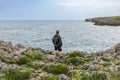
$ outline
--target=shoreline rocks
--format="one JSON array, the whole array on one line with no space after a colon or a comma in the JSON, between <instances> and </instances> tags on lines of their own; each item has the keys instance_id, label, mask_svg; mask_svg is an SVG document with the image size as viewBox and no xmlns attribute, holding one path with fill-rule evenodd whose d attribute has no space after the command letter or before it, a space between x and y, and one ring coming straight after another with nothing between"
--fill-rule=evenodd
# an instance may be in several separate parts
<instances>
[{"instance_id":1,"label":"shoreline rocks","mask_svg":"<svg viewBox=\"0 0 120 80\"><path fill-rule=\"evenodd\" d=\"M114 76L110 76L113 74L119 77L116 77L116 80L119 80L120 78L118 75L119 75L120 71L120 43L119 43L112 47L104 51L94 52L90 53L79 51L75 51L68 53L64 54L64 57L62 58L57 58L56 60L56 56L51 52L53 51L46 50L39 48L33 48L25 47L21 44L16 45L12 45L12 43L8 42L0 41L0 76L5 76L6 76L6 71L7 73L9 72L13 73L16 72L14 75L18 72L21 72L21 75L26 76L27 80L47 80L45 79L53 80L51 79L58 80L68 80L79 79L83 79L87 77L87 76L91 76L91 78L95 75L101 76L101 79L99 80L110 80L109 78ZM107 78L103 79L104 78L100 75L103 75L103 73L106 74ZM11 76L12 75L7 74L7 76ZM97 72L103 72L101 73L95 73ZM110 79L113 80L115 79ZM0 78L1 80L1 77Z\"/></svg>"}]
</instances>

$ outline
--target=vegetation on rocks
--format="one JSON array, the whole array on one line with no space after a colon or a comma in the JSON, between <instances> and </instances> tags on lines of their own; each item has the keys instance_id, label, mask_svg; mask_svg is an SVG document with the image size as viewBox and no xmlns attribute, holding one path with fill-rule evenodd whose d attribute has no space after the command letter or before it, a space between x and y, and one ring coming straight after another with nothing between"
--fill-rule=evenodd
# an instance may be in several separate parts
<instances>
[{"instance_id":1,"label":"vegetation on rocks","mask_svg":"<svg viewBox=\"0 0 120 80\"><path fill-rule=\"evenodd\" d=\"M105 57L101 57L102 60L108 62L112 59Z\"/></svg>"},{"instance_id":2,"label":"vegetation on rocks","mask_svg":"<svg viewBox=\"0 0 120 80\"><path fill-rule=\"evenodd\" d=\"M58 76L57 75L53 75L55 76L45 77L41 80L58 80Z\"/></svg>"},{"instance_id":3,"label":"vegetation on rocks","mask_svg":"<svg viewBox=\"0 0 120 80\"><path fill-rule=\"evenodd\" d=\"M32 59L26 56L23 56L23 58L22 56L18 62L18 64L22 65L25 64L26 64L32 60Z\"/></svg>"},{"instance_id":4,"label":"vegetation on rocks","mask_svg":"<svg viewBox=\"0 0 120 80\"><path fill-rule=\"evenodd\" d=\"M90 22L94 22L96 26L97 25L103 25L116 26L120 26L120 16L114 16L112 17L101 17L95 18L87 19L84 21Z\"/></svg>"},{"instance_id":5,"label":"vegetation on rocks","mask_svg":"<svg viewBox=\"0 0 120 80\"><path fill-rule=\"evenodd\" d=\"M80 51L72 51L74 52L70 52L69 55L71 57L84 57L84 53L83 55Z\"/></svg>"},{"instance_id":6,"label":"vegetation on rocks","mask_svg":"<svg viewBox=\"0 0 120 80\"><path fill-rule=\"evenodd\" d=\"M0 80L120 80L120 43L111 48L104 51L88 53L79 51L75 51L68 53L62 54L64 55L62 59L52 53L52 51L40 49L41 48L27 48L21 45L13 46L9 43L8 42L0 41Z\"/></svg>"},{"instance_id":7,"label":"vegetation on rocks","mask_svg":"<svg viewBox=\"0 0 120 80\"><path fill-rule=\"evenodd\" d=\"M33 60L37 60L35 59L40 60L42 59L41 53L37 51L33 50L29 50L26 54L26 56L32 59Z\"/></svg>"},{"instance_id":8,"label":"vegetation on rocks","mask_svg":"<svg viewBox=\"0 0 120 80\"><path fill-rule=\"evenodd\" d=\"M57 74L61 74L65 73L65 75L68 71L68 69L67 65L63 64L51 64L47 66L43 69L46 71L50 73Z\"/></svg>"},{"instance_id":9,"label":"vegetation on rocks","mask_svg":"<svg viewBox=\"0 0 120 80\"><path fill-rule=\"evenodd\" d=\"M29 77L31 74L32 73L30 69L22 68L22 67L14 71L9 70L7 71L5 77L4 75L3 80L26 80L28 77L29 79Z\"/></svg>"}]
</instances>

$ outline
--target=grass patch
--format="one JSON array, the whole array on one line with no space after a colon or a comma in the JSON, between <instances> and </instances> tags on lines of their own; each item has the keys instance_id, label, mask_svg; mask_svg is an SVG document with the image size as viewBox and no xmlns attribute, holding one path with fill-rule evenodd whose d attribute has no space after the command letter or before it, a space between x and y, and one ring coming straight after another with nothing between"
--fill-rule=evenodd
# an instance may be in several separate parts
<instances>
[{"instance_id":1,"label":"grass patch","mask_svg":"<svg viewBox=\"0 0 120 80\"><path fill-rule=\"evenodd\" d=\"M78 51L74 51L70 53L69 52L70 57L75 57L79 56L80 57L84 57L84 55Z\"/></svg>"},{"instance_id":2,"label":"grass patch","mask_svg":"<svg viewBox=\"0 0 120 80\"><path fill-rule=\"evenodd\" d=\"M29 50L25 55L33 60L41 60L42 58L41 54L39 53L41 52Z\"/></svg>"},{"instance_id":3,"label":"grass patch","mask_svg":"<svg viewBox=\"0 0 120 80\"><path fill-rule=\"evenodd\" d=\"M18 62L18 64L22 65L25 64L26 64L32 60L28 57L26 56L23 56L23 58L22 56Z\"/></svg>"},{"instance_id":4,"label":"grass patch","mask_svg":"<svg viewBox=\"0 0 120 80\"><path fill-rule=\"evenodd\" d=\"M54 75L50 77L45 77L41 80L58 80L58 76L56 75Z\"/></svg>"},{"instance_id":5,"label":"grass patch","mask_svg":"<svg viewBox=\"0 0 120 80\"><path fill-rule=\"evenodd\" d=\"M110 58L102 57L101 58L102 60L108 62L110 61Z\"/></svg>"},{"instance_id":6,"label":"grass patch","mask_svg":"<svg viewBox=\"0 0 120 80\"><path fill-rule=\"evenodd\" d=\"M84 60L84 58L79 60L75 57L71 57L66 60L68 61L66 62L71 63L75 65L82 65L86 63L87 62L85 58Z\"/></svg>"},{"instance_id":7,"label":"grass patch","mask_svg":"<svg viewBox=\"0 0 120 80\"><path fill-rule=\"evenodd\" d=\"M106 80L107 79L107 75L101 73L95 72L96 73L88 74L82 74L82 78L80 79L85 80Z\"/></svg>"},{"instance_id":8,"label":"grass patch","mask_svg":"<svg viewBox=\"0 0 120 80\"><path fill-rule=\"evenodd\" d=\"M115 65L120 65L120 62L116 62Z\"/></svg>"},{"instance_id":9,"label":"grass patch","mask_svg":"<svg viewBox=\"0 0 120 80\"><path fill-rule=\"evenodd\" d=\"M66 74L68 72L68 68L67 65L63 64L55 64L57 65L52 64L47 66L43 69L43 70L50 73L57 74Z\"/></svg>"},{"instance_id":10,"label":"grass patch","mask_svg":"<svg viewBox=\"0 0 120 80\"><path fill-rule=\"evenodd\" d=\"M30 69L24 68L20 68L15 71L7 71L6 75L5 75L4 79L1 80L26 80L28 77L29 79L29 77L32 73Z\"/></svg>"},{"instance_id":11,"label":"grass patch","mask_svg":"<svg viewBox=\"0 0 120 80\"><path fill-rule=\"evenodd\" d=\"M10 59L10 58L5 56L0 53L0 57L1 61L9 64L16 64L16 61L14 59Z\"/></svg>"},{"instance_id":12,"label":"grass patch","mask_svg":"<svg viewBox=\"0 0 120 80\"><path fill-rule=\"evenodd\" d=\"M107 77L108 76L104 73L96 72L87 73L80 70L76 70L72 72L72 80L108 80Z\"/></svg>"},{"instance_id":13,"label":"grass patch","mask_svg":"<svg viewBox=\"0 0 120 80\"><path fill-rule=\"evenodd\" d=\"M41 63L38 61L33 61L35 62L31 62L27 63L28 66L37 70L40 69L46 65L43 63L39 64Z\"/></svg>"},{"instance_id":14,"label":"grass patch","mask_svg":"<svg viewBox=\"0 0 120 80\"><path fill-rule=\"evenodd\" d=\"M105 67L112 65L109 63L102 63L101 65Z\"/></svg>"},{"instance_id":15,"label":"grass patch","mask_svg":"<svg viewBox=\"0 0 120 80\"><path fill-rule=\"evenodd\" d=\"M45 52L48 54L52 54L52 51L48 50Z\"/></svg>"}]
</instances>

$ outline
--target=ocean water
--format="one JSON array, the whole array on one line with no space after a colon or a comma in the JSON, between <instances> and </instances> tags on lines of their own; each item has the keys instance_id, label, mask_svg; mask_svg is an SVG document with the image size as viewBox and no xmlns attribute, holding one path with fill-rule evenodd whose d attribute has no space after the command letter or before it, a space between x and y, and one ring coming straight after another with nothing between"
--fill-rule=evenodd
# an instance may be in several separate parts
<instances>
[{"instance_id":1,"label":"ocean water","mask_svg":"<svg viewBox=\"0 0 120 80\"><path fill-rule=\"evenodd\" d=\"M113 26L97 26L90 22L86 22L78 20L62 21L51 21L33 20L22 20L20 21L15 20L11 21L0 21L0 40L9 41L13 43L14 44L22 44L26 46L39 47L48 50L54 50L54 48L51 40L57 29L58 31L59 29L61 37L63 42L63 47L62 45L63 52L68 52L76 50L84 51L88 52L92 52L97 51L104 50L120 42L120 26L117 27Z\"/></svg>"}]
</instances>

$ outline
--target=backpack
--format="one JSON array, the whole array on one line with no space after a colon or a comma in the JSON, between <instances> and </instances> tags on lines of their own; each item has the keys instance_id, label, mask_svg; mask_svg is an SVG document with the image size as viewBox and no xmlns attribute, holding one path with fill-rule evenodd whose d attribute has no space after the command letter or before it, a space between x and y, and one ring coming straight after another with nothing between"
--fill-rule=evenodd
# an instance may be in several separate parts
<instances>
[{"instance_id":1,"label":"backpack","mask_svg":"<svg viewBox=\"0 0 120 80\"><path fill-rule=\"evenodd\" d=\"M55 35L53 39L53 42L55 46L60 46L60 37L57 35Z\"/></svg>"}]
</instances>

